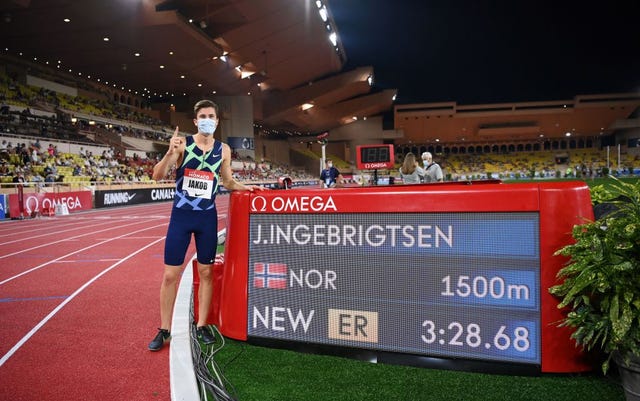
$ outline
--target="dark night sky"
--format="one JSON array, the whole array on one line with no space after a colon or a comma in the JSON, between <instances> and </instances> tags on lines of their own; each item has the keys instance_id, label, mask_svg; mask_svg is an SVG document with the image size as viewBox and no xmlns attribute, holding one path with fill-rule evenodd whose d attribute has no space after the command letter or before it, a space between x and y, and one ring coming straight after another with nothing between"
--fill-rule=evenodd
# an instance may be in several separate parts
<instances>
[{"instance_id":1,"label":"dark night sky","mask_svg":"<svg viewBox=\"0 0 640 401\"><path fill-rule=\"evenodd\" d=\"M640 91L640 0L605 0L594 6L582 1L542 1L514 0L509 1L409 0L330 0L329 5L347 56L345 71L361 66L374 66L374 89L398 88L397 104L454 101L460 104L472 104L571 99L577 95Z\"/></svg>"}]
</instances>

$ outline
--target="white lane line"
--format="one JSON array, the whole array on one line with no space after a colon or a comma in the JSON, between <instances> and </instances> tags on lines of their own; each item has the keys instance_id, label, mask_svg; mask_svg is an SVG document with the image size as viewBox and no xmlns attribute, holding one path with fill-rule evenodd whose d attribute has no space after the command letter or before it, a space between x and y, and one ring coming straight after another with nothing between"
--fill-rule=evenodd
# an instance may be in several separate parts
<instances>
[{"instance_id":1,"label":"white lane line","mask_svg":"<svg viewBox=\"0 0 640 401\"><path fill-rule=\"evenodd\" d=\"M44 228L54 225L61 228L65 228L72 225L86 224L86 220L130 220L132 216L130 214L134 206L118 209L119 214L114 214L107 216L94 215L101 213L105 213L106 209L93 209L85 211L78 211L64 217L58 217L23 220L19 221L15 220L0 221L0 237L13 235L17 225L20 225L20 233L26 233L36 231L40 231ZM169 210L164 208L151 208L147 205L144 214L140 214L135 218L169 218ZM158 213L167 210L167 213L163 215Z\"/></svg>"},{"instance_id":2,"label":"white lane line","mask_svg":"<svg viewBox=\"0 0 640 401\"><path fill-rule=\"evenodd\" d=\"M0 243L0 246L14 243L32 239L51 236L53 234L50 232L46 232L45 234L35 235L30 237L26 237L10 241ZM72 228L60 229L60 226L51 227L47 225L47 228L55 228L55 234L57 235L65 232L78 230L77 225L86 224L86 221L78 221ZM149 216L142 216L138 217L132 216L128 217L124 217L117 219L124 222L129 221L133 219L156 219L167 218L167 216L147 215ZM90 223L94 227L105 225L113 224L113 221L103 220L99 222ZM39 233L42 232L44 227L41 227L36 229ZM28 231L20 231L19 234L26 234L33 229ZM97 220L92 218L91 220ZM80 218L86 220L88 219Z\"/></svg>"},{"instance_id":3,"label":"white lane line","mask_svg":"<svg viewBox=\"0 0 640 401\"><path fill-rule=\"evenodd\" d=\"M154 236L137 236L136 239L156 239L159 237L156 235ZM102 240L102 238L96 238L96 240Z\"/></svg>"},{"instance_id":4,"label":"white lane line","mask_svg":"<svg viewBox=\"0 0 640 401\"><path fill-rule=\"evenodd\" d=\"M193 273L192 264L197 255L194 255L187 264L182 274L178 288L172 317L170 355L170 378L171 400L200 400L193 360L190 331L191 324L191 301L193 290Z\"/></svg>"},{"instance_id":5,"label":"white lane line","mask_svg":"<svg viewBox=\"0 0 640 401\"><path fill-rule=\"evenodd\" d=\"M75 236L62 239L57 241L51 242L30 248L21 250L19 251L4 255L0 255L0 259L1 259L40 248L49 246L54 244L79 238L83 237L87 237L89 235L94 235L98 233L107 231L121 228L133 225L139 224L141 222L135 222L133 223L127 224L115 227L112 227L105 229L92 232L89 234L82 234ZM153 227L160 226L164 224L160 224Z\"/></svg>"},{"instance_id":6,"label":"white lane line","mask_svg":"<svg viewBox=\"0 0 640 401\"><path fill-rule=\"evenodd\" d=\"M45 324L52 318L65 306L78 295L99 278L122 263L146 249L163 240L165 238L163 237L154 241L132 253L118 262L112 265L101 272L88 281L62 302L19 341L0 359L0 367L16 352Z\"/></svg>"},{"instance_id":7,"label":"white lane line","mask_svg":"<svg viewBox=\"0 0 640 401\"><path fill-rule=\"evenodd\" d=\"M89 260L85 259L74 259L70 260L58 261L52 263L85 263ZM94 262L111 262L119 260L119 258L115 258L113 259L92 259L89 261Z\"/></svg>"},{"instance_id":8,"label":"white lane line","mask_svg":"<svg viewBox=\"0 0 640 401\"><path fill-rule=\"evenodd\" d=\"M25 234L31 232L40 232L43 228L47 228L53 226L62 228L66 228L70 226L75 226L83 224L83 222L74 220L72 221L68 221L68 224L63 224L59 221L44 222L42 221L37 224L26 226L21 225L19 230L21 234ZM5 229L0 229L0 236L7 235L13 235L16 230L16 224L9 226Z\"/></svg>"},{"instance_id":9,"label":"white lane line","mask_svg":"<svg viewBox=\"0 0 640 401\"><path fill-rule=\"evenodd\" d=\"M128 236L133 234L151 229L165 225L166 224L160 224L153 226L144 228L133 232L129 232L120 236L109 239L99 242L78 250L49 261L30 269L8 278L0 282L0 286L10 281L34 271L72 255L76 254L83 251L103 244L108 242Z\"/></svg>"},{"instance_id":10,"label":"white lane line","mask_svg":"<svg viewBox=\"0 0 640 401\"><path fill-rule=\"evenodd\" d=\"M33 239L44 237L48 237L55 235L51 231L46 233L29 237L20 238L15 240L0 243L0 246ZM56 226L55 228L55 234L56 235L70 231L77 231L79 227L75 227L63 230L59 230ZM111 222L103 222L101 223L96 223L91 226L94 227L104 225L111 224ZM42 228L38 231L42 232ZM55 227L50 227L53 228Z\"/></svg>"}]
</instances>

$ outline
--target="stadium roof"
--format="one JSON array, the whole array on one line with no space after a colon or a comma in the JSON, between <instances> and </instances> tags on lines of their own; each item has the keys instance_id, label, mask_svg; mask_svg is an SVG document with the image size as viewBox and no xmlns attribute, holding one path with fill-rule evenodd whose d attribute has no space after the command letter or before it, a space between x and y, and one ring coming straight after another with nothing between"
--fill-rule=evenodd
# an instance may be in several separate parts
<instances>
[{"instance_id":1,"label":"stadium roof","mask_svg":"<svg viewBox=\"0 0 640 401\"><path fill-rule=\"evenodd\" d=\"M83 78L158 102L171 102L177 98L209 98L218 95L246 95L254 98L254 120L267 130L315 133L342 125L356 117L366 117L390 110L396 90L370 94L373 69L365 66L351 71L343 71L346 55L330 13L323 1L307 0L81 0L0 0L0 33L6 54L51 67L71 76Z\"/></svg>"},{"instance_id":2,"label":"stadium roof","mask_svg":"<svg viewBox=\"0 0 640 401\"><path fill-rule=\"evenodd\" d=\"M640 120L637 115L637 111L640 106L640 94L629 93L623 94L583 95L570 100L563 100L540 102L525 102L460 106L454 102L399 105L394 106L394 118L395 128L403 132L403 137L396 143L479 143L511 141L545 141L551 139L609 136L619 130L636 129L640 127Z\"/></svg>"}]
</instances>

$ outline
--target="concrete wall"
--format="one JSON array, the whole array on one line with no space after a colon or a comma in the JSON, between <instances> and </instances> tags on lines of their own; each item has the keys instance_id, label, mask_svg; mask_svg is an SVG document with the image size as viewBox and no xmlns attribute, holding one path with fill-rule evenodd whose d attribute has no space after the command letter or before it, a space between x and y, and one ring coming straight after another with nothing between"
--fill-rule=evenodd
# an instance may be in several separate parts
<instances>
[{"instance_id":1,"label":"concrete wall","mask_svg":"<svg viewBox=\"0 0 640 401\"><path fill-rule=\"evenodd\" d=\"M382 116L378 116L362 120L355 121L349 124L331 130L328 138L329 142L327 145L327 154L334 154L346 161L354 165L356 164L356 146L361 145L382 144L384 135L382 120Z\"/></svg>"}]
</instances>

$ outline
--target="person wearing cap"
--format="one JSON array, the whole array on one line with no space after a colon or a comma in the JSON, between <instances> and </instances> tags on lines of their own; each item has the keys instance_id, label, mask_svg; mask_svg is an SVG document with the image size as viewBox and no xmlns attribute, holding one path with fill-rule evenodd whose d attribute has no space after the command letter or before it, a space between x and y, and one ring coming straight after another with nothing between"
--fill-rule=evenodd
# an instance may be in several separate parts
<instances>
[{"instance_id":1,"label":"person wearing cap","mask_svg":"<svg viewBox=\"0 0 640 401\"><path fill-rule=\"evenodd\" d=\"M421 156L423 162L425 173L424 178L424 182L428 183L431 182L443 182L443 173L441 167L437 163L433 162L432 154L429 152L424 152Z\"/></svg>"}]
</instances>

